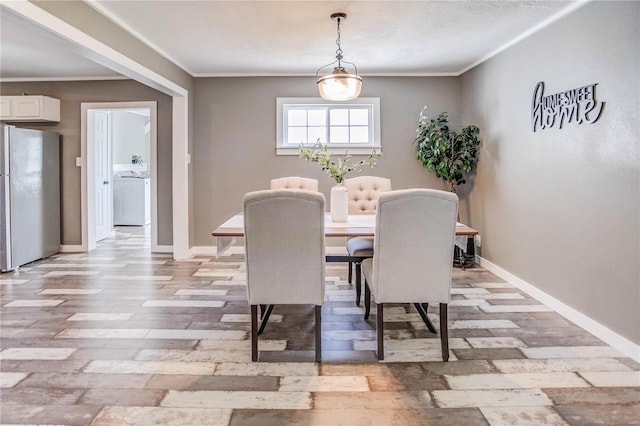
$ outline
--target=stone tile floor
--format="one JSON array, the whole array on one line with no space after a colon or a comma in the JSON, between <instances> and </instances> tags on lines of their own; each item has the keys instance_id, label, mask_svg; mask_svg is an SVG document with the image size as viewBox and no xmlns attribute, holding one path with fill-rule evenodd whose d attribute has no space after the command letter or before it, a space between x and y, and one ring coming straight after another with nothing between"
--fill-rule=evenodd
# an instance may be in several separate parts
<instances>
[{"instance_id":1,"label":"stone tile floor","mask_svg":"<svg viewBox=\"0 0 640 426\"><path fill-rule=\"evenodd\" d=\"M323 308L323 364L313 364L312 306L278 306L259 343L261 363L250 363L249 320L242 253L216 259L204 256L178 263L165 254L150 254L148 229L120 226L114 238L103 241L92 254L61 254L0 276L0 403L2 424L129 425L274 425L291 424L314 425L609 425L640 424L640 366L516 288L481 268L456 269L449 312L451 359L442 363L438 336L429 333L415 311L410 306L396 305L385 307L385 363L375 360L374 321L364 322L363 309L355 306L353 287L346 283L346 264L328 264L326 302ZM433 322L438 325L436 310L429 309Z\"/></svg>"}]
</instances>

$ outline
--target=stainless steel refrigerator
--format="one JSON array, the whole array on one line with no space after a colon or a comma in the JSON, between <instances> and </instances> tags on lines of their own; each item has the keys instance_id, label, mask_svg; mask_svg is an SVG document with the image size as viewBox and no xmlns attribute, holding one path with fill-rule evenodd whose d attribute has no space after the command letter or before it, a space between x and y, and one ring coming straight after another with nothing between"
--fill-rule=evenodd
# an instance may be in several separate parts
<instances>
[{"instance_id":1,"label":"stainless steel refrigerator","mask_svg":"<svg viewBox=\"0 0 640 426\"><path fill-rule=\"evenodd\" d=\"M60 251L60 135L54 132L25 129L2 125L0 131L0 265L3 272L12 270L27 263L50 256Z\"/></svg>"}]
</instances>

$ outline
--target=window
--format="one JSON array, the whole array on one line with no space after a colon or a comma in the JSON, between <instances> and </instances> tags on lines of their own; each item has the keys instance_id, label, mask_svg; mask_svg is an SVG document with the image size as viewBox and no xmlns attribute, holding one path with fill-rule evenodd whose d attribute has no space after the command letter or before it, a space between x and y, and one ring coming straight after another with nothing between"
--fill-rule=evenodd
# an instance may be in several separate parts
<instances>
[{"instance_id":1,"label":"window","mask_svg":"<svg viewBox=\"0 0 640 426\"><path fill-rule=\"evenodd\" d=\"M319 141L323 144L327 144L330 150L341 153L347 150L353 154L369 154L373 149L380 150L379 125L379 98L362 98L349 102L333 102L325 101L319 98L277 98L277 155L297 155L301 145L313 146Z\"/></svg>"}]
</instances>

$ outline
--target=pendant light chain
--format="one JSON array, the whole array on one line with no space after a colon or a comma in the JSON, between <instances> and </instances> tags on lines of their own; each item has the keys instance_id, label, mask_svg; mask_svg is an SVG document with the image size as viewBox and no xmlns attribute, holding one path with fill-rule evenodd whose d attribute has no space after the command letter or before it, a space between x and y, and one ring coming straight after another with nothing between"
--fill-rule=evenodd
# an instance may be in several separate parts
<instances>
[{"instance_id":1,"label":"pendant light chain","mask_svg":"<svg viewBox=\"0 0 640 426\"><path fill-rule=\"evenodd\" d=\"M343 52L341 48L341 37L340 24L341 20L338 16L337 21L337 36L336 43L338 47L337 46L336 54L336 58L338 61L338 67L341 67L341 61L343 57Z\"/></svg>"}]
</instances>

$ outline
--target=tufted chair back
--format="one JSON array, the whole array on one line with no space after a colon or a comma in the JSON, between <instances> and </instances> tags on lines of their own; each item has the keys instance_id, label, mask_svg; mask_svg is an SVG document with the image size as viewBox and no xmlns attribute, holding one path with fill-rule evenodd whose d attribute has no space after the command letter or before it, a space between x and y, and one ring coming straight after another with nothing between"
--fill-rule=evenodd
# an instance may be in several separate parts
<instances>
[{"instance_id":1,"label":"tufted chair back","mask_svg":"<svg viewBox=\"0 0 640 426\"><path fill-rule=\"evenodd\" d=\"M386 192L391 190L391 180L386 178L371 176L361 176L345 180L344 184L348 190L349 204L349 214L375 214L376 210L379 193Z\"/></svg>"},{"instance_id":2,"label":"tufted chair back","mask_svg":"<svg viewBox=\"0 0 640 426\"><path fill-rule=\"evenodd\" d=\"M315 312L316 362L321 362L321 306L324 300L325 280L325 259L324 214L325 199L322 193L304 190L283 189L258 191L245 194L243 201L244 207L245 251L247 295L251 313L251 361L258 361L258 336L264 328L275 304L315 304ZM263 306L260 329L258 328L257 305Z\"/></svg>"},{"instance_id":3,"label":"tufted chair back","mask_svg":"<svg viewBox=\"0 0 640 426\"><path fill-rule=\"evenodd\" d=\"M377 337L378 359L384 359L384 308L386 303L413 303L428 329L435 334L435 328L427 316L428 303L436 302L440 304L440 333L443 362L449 360L447 314L448 305L451 297L452 265L458 203L458 196L451 192L428 189L408 189L380 194L376 219L376 230L374 239L373 258L362 260L362 268L365 278L365 320L369 317L371 295L377 304L376 333Z\"/></svg>"},{"instance_id":4,"label":"tufted chair back","mask_svg":"<svg viewBox=\"0 0 640 426\"><path fill-rule=\"evenodd\" d=\"M284 189L305 190L318 192L318 181L314 179L299 177L284 177L282 178L272 179L270 183L270 189L273 190Z\"/></svg>"}]
</instances>

